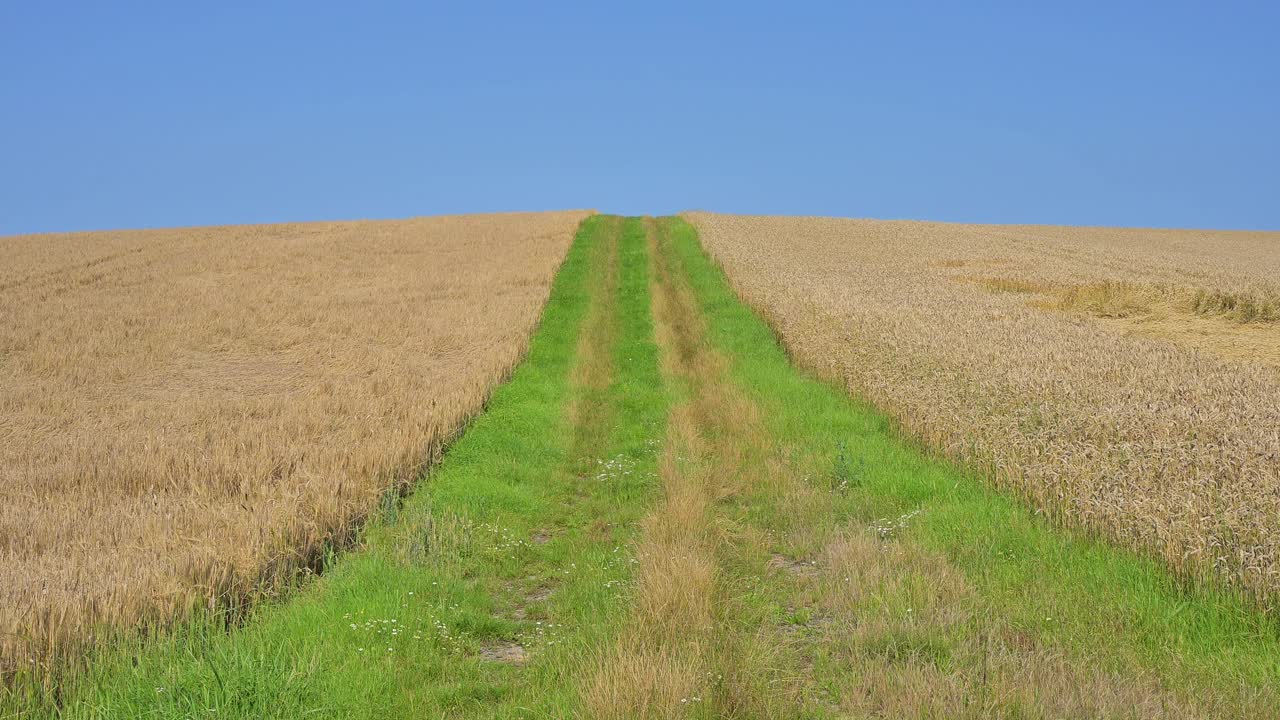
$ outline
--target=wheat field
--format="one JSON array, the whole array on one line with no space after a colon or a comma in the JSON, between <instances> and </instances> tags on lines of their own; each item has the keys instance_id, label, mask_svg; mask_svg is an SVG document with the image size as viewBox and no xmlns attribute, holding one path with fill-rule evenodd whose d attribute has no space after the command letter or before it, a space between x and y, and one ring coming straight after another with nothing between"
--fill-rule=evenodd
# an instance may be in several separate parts
<instances>
[{"instance_id":1,"label":"wheat field","mask_svg":"<svg viewBox=\"0 0 1280 720\"><path fill-rule=\"evenodd\" d=\"M977 225L794 217L738 216L694 212L686 214L741 296L766 317L799 362L863 395L898 419L905 430L941 452L971 464L1058 519L1162 559L1191 579L1217 577L1253 597L1273 613L1280 602L1280 233Z\"/></svg>"},{"instance_id":2,"label":"wheat field","mask_svg":"<svg viewBox=\"0 0 1280 720\"><path fill-rule=\"evenodd\" d=\"M200 606L235 607L272 591L320 562L327 547L346 543L384 495L408 483L439 451L519 359L584 211L364 221L0 237L0 507L0 671L33 664L55 668L116 629L165 624Z\"/></svg>"}]
</instances>

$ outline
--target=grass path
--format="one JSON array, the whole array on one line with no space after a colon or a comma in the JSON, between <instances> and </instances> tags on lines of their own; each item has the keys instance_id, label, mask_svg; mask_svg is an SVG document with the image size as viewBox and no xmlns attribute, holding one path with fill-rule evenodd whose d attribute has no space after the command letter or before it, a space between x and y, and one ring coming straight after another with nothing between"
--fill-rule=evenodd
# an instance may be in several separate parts
<instances>
[{"instance_id":1,"label":"grass path","mask_svg":"<svg viewBox=\"0 0 1280 720\"><path fill-rule=\"evenodd\" d=\"M190 627L131 652L110 652L66 692L64 717L395 718L1085 718L1280 717L1280 647L1275 628L1227 595L1181 589L1159 565L1052 527L1017 503L898 437L884 416L794 369L766 325L737 300L684 221L596 216L585 222L557 279L527 359L416 493L368 529L365 546L284 603L259 609L247 625L228 633L213 625Z\"/></svg>"},{"instance_id":2,"label":"grass path","mask_svg":"<svg viewBox=\"0 0 1280 720\"><path fill-rule=\"evenodd\" d=\"M755 441L762 439L758 418L724 378L725 359L706 345L701 314L687 289L674 275L653 223L648 226L656 270L652 297L665 378L675 397L659 467L663 496L644 519L636 556L639 563L631 617L595 672L585 678L584 716L594 718L675 717L752 717L794 711L796 699L781 692L769 675L780 668L773 655L782 637L742 602L735 565L742 547L732 516L722 511L728 499L741 495L752 478L745 476L746 461Z\"/></svg>"}]
</instances>

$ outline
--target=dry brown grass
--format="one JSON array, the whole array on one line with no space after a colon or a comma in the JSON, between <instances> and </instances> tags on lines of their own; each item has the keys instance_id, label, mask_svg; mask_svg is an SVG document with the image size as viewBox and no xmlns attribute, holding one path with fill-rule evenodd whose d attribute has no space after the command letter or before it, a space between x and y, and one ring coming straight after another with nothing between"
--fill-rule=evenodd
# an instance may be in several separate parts
<instances>
[{"instance_id":1,"label":"dry brown grass","mask_svg":"<svg viewBox=\"0 0 1280 720\"><path fill-rule=\"evenodd\" d=\"M642 522L642 536L636 551L638 565L632 612L612 647L602 648L598 665L585 682L583 700L588 717L601 719L674 718L686 716L691 704L707 693L709 662L707 651L714 635L713 613L717 569L710 513L713 475L689 471L687 459L704 455L705 442L698 430L693 402L683 402L672 409L659 466L663 497ZM688 323L695 318L678 310L656 284L651 284L655 333L661 347L664 375L688 373L696 355ZM647 223L651 258L654 248L652 223Z\"/></svg>"},{"instance_id":2,"label":"dry brown grass","mask_svg":"<svg viewBox=\"0 0 1280 720\"><path fill-rule=\"evenodd\" d=\"M984 603L965 578L945 558L913 544L881 538L862 530L834 535L819 553L811 591L826 620L821 629L821 639L842 667L836 691L842 716L910 718L1196 718L1236 716L1270 706L1235 696L1236 688L1214 688L1193 699L1165 688L1158 678L1133 665L1111 673L1068 653L1024 629L1016 629Z\"/></svg>"},{"instance_id":3,"label":"dry brown grass","mask_svg":"<svg viewBox=\"0 0 1280 720\"><path fill-rule=\"evenodd\" d=\"M658 239L663 231L648 220L649 244L654 271L651 292L655 333L665 379L680 392L680 400L671 408L659 468L663 496L641 522L642 533L636 552L638 564L631 615L610 648L605 648L583 688L584 716L594 720L697 717L792 717L799 704L793 684L777 680L777 635L762 627L747 635L740 622L730 559L743 550L738 530L721 505L761 479L746 457L769 443L756 408L726 377L728 360L706 342L705 320L687 283L675 273Z\"/></svg>"},{"instance_id":4,"label":"dry brown grass","mask_svg":"<svg viewBox=\"0 0 1280 720\"><path fill-rule=\"evenodd\" d=\"M59 664L105 631L169 621L200 605L237 605L275 588L318 562L327 545L345 543L385 493L413 479L518 360L576 227L585 211L352 222L0 237L0 643L0 670L34 662Z\"/></svg>"},{"instance_id":5,"label":"dry brown grass","mask_svg":"<svg viewBox=\"0 0 1280 720\"><path fill-rule=\"evenodd\" d=\"M1231 322L1268 348L1280 330L1264 309L1280 295L1280 233L1217 232L975 225L806 218L754 217L690 213L704 244L725 268L735 289L770 320L797 359L892 412L908 430L936 448L991 471L998 480L1068 522L1093 529L1129 546L1152 553L1192 575L1215 574L1276 607L1280 572L1280 374L1255 356L1225 360L1184 330L1170 333L1171 341L1112 331L1087 299L1069 313L1033 306L1024 293L1089 287L1190 288L1202 301L1190 308L1192 318ZM1000 278L999 292L962 278Z\"/></svg>"}]
</instances>

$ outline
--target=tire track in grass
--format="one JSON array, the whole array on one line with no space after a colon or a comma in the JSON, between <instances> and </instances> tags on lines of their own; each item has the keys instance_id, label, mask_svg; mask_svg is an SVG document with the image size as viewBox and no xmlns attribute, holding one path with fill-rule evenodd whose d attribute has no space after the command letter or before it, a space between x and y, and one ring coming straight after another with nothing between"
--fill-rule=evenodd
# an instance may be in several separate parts
<instances>
[{"instance_id":1,"label":"tire track in grass","mask_svg":"<svg viewBox=\"0 0 1280 720\"><path fill-rule=\"evenodd\" d=\"M558 531L575 540L566 550L565 572L549 607L554 645L546 645L528 669L526 680L493 715L503 717L570 717L579 703L577 680L591 663L588 649L610 644L626 607L634 562L631 548L635 524L654 494L656 453L666 416L666 394L658 368L658 355L649 308L649 260L643 227L637 219L618 220L619 236L607 285L611 299L594 307L579 345L571 459L565 477Z\"/></svg>"},{"instance_id":2,"label":"tire track in grass","mask_svg":"<svg viewBox=\"0 0 1280 720\"><path fill-rule=\"evenodd\" d=\"M700 717L790 717L803 707L797 661L780 629L768 622L752 595L766 564L757 544L744 541L742 497L751 486L769 480L761 474L760 451L769 446L755 407L726 380L726 359L706 343L704 321L689 290L675 274L662 248L658 224L647 222L655 270L652 292L657 339L663 351L663 371L678 400L672 407L659 470L664 496L644 519L636 553L639 564L631 614L613 645L605 650L595 671L585 678L583 717L602 719Z\"/></svg>"}]
</instances>

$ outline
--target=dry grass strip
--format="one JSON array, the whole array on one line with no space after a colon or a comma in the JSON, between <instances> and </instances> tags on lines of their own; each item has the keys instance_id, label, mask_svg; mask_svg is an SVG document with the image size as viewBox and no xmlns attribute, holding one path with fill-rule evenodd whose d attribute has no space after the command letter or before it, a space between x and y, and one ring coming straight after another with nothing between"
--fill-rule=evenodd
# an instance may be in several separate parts
<instances>
[{"instance_id":1,"label":"dry grass strip","mask_svg":"<svg viewBox=\"0 0 1280 720\"><path fill-rule=\"evenodd\" d=\"M593 245L592 252L598 254L591 263L592 267L600 269L588 278L590 296L596 300L589 304L575 352L576 359L571 380L575 390L570 409L575 436L570 456L578 462L589 463L599 457L600 448L606 447L612 429L611 418L614 407L602 397L607 393L614 376L615 347L620 331L617 305L620 241L624 219L620 216L601 219L609 224L608 230L602 234L603 240Z\"/></svg>"},{"instance_id":2,"label":"dry grass strip","mask_svg":"<svg viewBox=\"0 0 1280 720\"><path fill-rule=\"evenodd\" d=\"M649 221L649 245L655 271L651 289L655 327L665 378L684 395L672 408L659 467L664 496L644 520L637 555L639 562L632 614L613 647L607 648L584 688L585 716L595 719L670 718L697 716L734 717L791 717L798 706L793 676L779 683L778 634L765 627L744 629L735 613L732 571L725 563L735 554L759 548L744 548L740 531L720 509L721 503L742 493L746 485L758 479L748 456L768 443L757 409L726 380L727 360L705 342L705 321L690 290L673 272L658 242L659 229Z\"/></svg>"},{"instance_id":3,"label":"dry grass strip","mask_svg":"<svg viewBox=\"0 0 1280 720\"><path fill-rule=\"evenodd\" d=\"M689 214L706 247L725 268L737 292L768 318L798 361L842 382L896 416L909 432L953 456L977 464L1048 512L1155 555L1193 576L1223 578L1275 608L1280 575L1280 375L1263 363L1224 360L1183 344L1112 332L1100 320L1032 307L1021 291L1028 287L1088 286L1106 282L1198 288L1206 299L1198 315L1231 315L1250 297L1254 310L1230 319L1264 334L1280 332L1280 325L1264 321L1268 304L1280 295L1280 233L1174 231L978 225ZM995 292L961 278L1004 277L1014 292Z\"/></svg>"},{"instance_id":4,"label":"dry grass strip","mask_svg":"<svg viewBox=\"0 0 1280 720\"><path fill-rule=\"evenodd\" d=\"M605 648L594 672L585 681L583 700L587 717L600 720L683 717L707 692L708 660L704 655L713 638L713 598L715 593L716 567L710 512L711 492L706 474L685 472L685 460L705 453L689 401L673 406L658 470L664 497L642 521L642 535L635 555L639 561L632 613L613 647ZM655 331L662 353L664 375L671 376L691 357L687 336L678 335L673 325L672 309L655 281L651 285ZM654 258L653 228L650 223L650 259Z\"/></svg>"},{"instance_id":5,"label":"dry grass strip","mask_svg":"<svg viewBox=\"0 0 1280 720\"><path fill-rule=\"evenodd\" d=\"M1235 710L1240 702L1228 688L1216 688L1194 701L1164 689L1158 679L1133 666L1121 673L1107 672L1069 656L1026 631L1014 629L985 605L963 576L942 557L908 542L879 538L868 530L851 529L833 536L819 552L810 590L826 622L820 627L820 640L844 670L835 684L841 716L909 718L1132 718L1206 718L1223 716L1208 709L1221 704Z\"/></svg>"},{"instance_id":6,"label":"dry grass strip","mask_svg":"<svg viewBox=\"0 0 1280 720\"><path fill-rule=\"evenodd\" d=\"M517 362L577 225L588 213L576 212L443 217L396 221L325 223L0 237L0 661L0 668L59 661L110 629L170 621L197 606L243 603L316 564L327 546L346 542L384 494L412 480Z\"/></svg>"}]
</instances>

